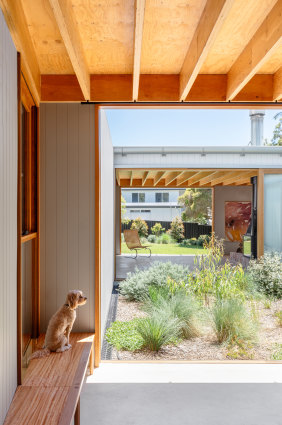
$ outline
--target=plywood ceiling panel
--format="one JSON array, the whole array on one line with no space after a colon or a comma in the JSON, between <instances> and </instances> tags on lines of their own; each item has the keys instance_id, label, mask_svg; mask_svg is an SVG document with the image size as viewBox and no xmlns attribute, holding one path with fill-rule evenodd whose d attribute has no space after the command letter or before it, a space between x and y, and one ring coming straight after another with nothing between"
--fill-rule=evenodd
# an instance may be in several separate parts
<instances>
[{"instance_id":1,"label":"plywood ceiling panel","mask_svg":"<svg viewBox=\"0 0 282 425\"><path fill-rule=\"evenodd\" d=\"M205 62L200 72L203 74L227 74L233 64L251 38L262 23L267 15L278 0L235 0L231 10Z\"/></svg>"},{"instance_id":2,"label":"plywood ceiling panel","mask_svg":"<svg viewBox=\"0 0 282 425\"><path fill-rule=\"evenodd\" d=\"M26 18L29 30L34 46L41 74L73 74L74 72L61 36L48 0L21 0Z\"/></svg>"},{"instance_id":3,"label":"plywood ceiling panel","mask_svg":"<svg viewBox=\"0 0 282 425\"><path fill-rule=\"evenodd\" d=\"M86 60L90 74L128 74L132 73L133 65L134 12L134 0L71 0L84 50Z\"/></svg>"},{"instance_id":4,"label":"plywood ceiling panel","mask_svg":"<svg viewBox=\"0 0 282 425\"><path fill-rule=\"evenodd\" d=\"M157 73L168 74L179 73L181 68L188 48L207 0L147 0L146 3L141 60L141 73L146 74L159 74Z\"/></svg>"}]
</instances>

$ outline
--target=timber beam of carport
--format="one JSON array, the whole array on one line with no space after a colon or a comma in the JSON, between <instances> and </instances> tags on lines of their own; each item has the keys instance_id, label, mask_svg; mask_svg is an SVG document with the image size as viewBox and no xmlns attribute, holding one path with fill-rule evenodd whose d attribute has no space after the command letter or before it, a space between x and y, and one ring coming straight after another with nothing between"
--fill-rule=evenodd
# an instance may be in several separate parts
<instances>
[{"instance_id":1,"label":"timber beam of carport","mask_svg":"<svg viewBox=\"0 0 282 425\"><path fill-rule=\"evenodd\" d=\"M195 187L204 188L211 188L217 186L236 185L251 185L251 177L257 176L258 170L256 169L227 169L223 170L213 169L199 169L195 170L187 169L166 169L161 170L157 169L116 169L116 180L118 185L123 188L128 188L132 187L141 188L154 188L158 187L163 188L191 188Z\"/></svg>"}]
</instances>

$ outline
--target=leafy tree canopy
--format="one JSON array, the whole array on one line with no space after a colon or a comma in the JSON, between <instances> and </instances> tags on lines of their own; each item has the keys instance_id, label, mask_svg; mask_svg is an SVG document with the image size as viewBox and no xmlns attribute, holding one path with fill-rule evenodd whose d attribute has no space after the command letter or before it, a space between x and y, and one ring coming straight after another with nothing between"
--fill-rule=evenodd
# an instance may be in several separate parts
<instances>
[{"instance_id":1,"label":"leafy tree canopy","mask_svg":"<svg viewBox=\"0 0 282 425\"><path fill-rule=\"evenodd\" d=\"M211 206L212 202L212 198L211 189L189 188L185 190L185 193L178 198L178 204L184 208L182 216L185 221L199 222L200 224L204 224L210 216Z\"/></svg>"}]
</instances>

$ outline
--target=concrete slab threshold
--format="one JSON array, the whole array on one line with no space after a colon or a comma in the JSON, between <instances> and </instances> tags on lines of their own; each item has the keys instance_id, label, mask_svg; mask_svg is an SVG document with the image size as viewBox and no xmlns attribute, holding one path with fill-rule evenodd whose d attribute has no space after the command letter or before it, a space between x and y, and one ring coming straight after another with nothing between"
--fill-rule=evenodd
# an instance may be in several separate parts
<instances>
[{"instance_id":1,"label":"concrete slab threshold","mask_svg":"<svg viewBox=\"0 0 282 425\"><path fill-rule=\"evenodd\" d=\"M102 363L100 368L96 369L93 376L88 377L83 389L81 400L81 424L88 425L96 423L100 425L179 425L282 425L281 409L282 391L282 365L266 364L231 365L227 364L170 364Z\"/></svg>"}]
</instances>

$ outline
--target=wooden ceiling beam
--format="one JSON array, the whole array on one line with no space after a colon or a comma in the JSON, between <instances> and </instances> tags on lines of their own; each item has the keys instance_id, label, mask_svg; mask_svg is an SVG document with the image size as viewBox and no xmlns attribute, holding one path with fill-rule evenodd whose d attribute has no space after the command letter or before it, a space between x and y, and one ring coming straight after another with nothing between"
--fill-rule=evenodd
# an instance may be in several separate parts
<instances>
[{"instance_id":1,"label":"wooden ceiling beam","mask_svg":"<svg viewBox=\"0 0 282 425\"><path fill-rule=\"evenodd\" d=\"M219 177L212 180L211 182L211 186L215 186L224 182L224 181L233 177L236 177L240 171L236 170L238 171L232 171L234 172L228 171L230 172L223 171L223 172L222 176Z\"/></svg>"},{"instance_id":2,"label":"wooden ceiling beam","mask_svg":"<svg viewBox=\"0 0 282 425\"><path fill-rule=\"evenodd\" d=\"M211 182L213 179L221 177L224 175L224 172L220 171L212 171L209 175L199 180L199 185L202 186L207 184Z\"/></svg>"},{"instance_id":3,"label":"wooden ceiling beam","mask_svg":"<svg viewBox=\"0 0 282 425\"><path fill-rule=\"evenodd\" d=\"M199 182L202 178L207 177L208 174L209 176L210 171L198 171L200 172L196 172L196 174L190 178L188 180L187 186L193 185Z\"/></svg>"},{"instance_id":4,"label":"wooden ceiling beam","mask_svg":"<svg viewBox=\"0 0 282 425\"><path fill-rule=\"evenodd\" d=\"M116 170L116 179L119 186L121 185L120 178L120 174L119 170Z\"/></svg>"},{"instance_id":5,"label":"wooden ceiling beam","mask_svg":"<svg viewBox=\"0 0 282 425\"><path fill-rule=\"evenodd\" d=\"M130 186L132 186L134 175L134 171L131 171L130 174Z\"/></svg>"},{"instance_id":6,"label":"wooden ceiling beam","mask_svg":"<svg viewBox=\"0 0 282 425\"><path fill-rule=\"evenodd\" d=\"M150 172L149 171L145 171L142 179L142 186L144 186L148 178Z\"/></svg>"},{"instance_id":7,"label":"wooden ceiling beam","mask_svg":"<svg viewBox=\"0 0 282 425\"><path fill-rule=\"evenodd\" d=\"M227 88L227 92L226 101L233 100L236 96L259 70L262 66L271 56L280 44L282 39L282 27L281 23L282 19L282 0L278 0L277 2L264 21L254 35L230 69L228 73Z\"/></svg>"},{"instance_id":8,"label":"wooden ceiling beam","mask_svg":"<svg viewBox=\"0 0 282 425\"><path fill-rule=\"evenodd\" d=\"M167 186L172 183L182 175L183 175L184 171L175 171L177 172L173 172L167 176L165 186Z\"/></svg>"},{"instance_id":9,"label":"wooden ceiling beam","mask_svg":"<svg viewBox=\"0 0 282 425\"><path fill-rule=\"evenodd\" d=\"M38 107L39 105L41 96L40 83L40 71L33 43L29 32L27 23L21 1L19 0L0 0L0 6L2 10L8 27L15 46L17 50L21 55L21 63L22 71L26 80L35 102Z\"/></svg>"},{"instance_id":10,"label":"wooden ceiling beam","mask_svg":"<svg viewBox=\"0 0 282 425\"><path fill-rule=\"evenodd\" d=\"M141 55L142 48L143 30L144 22L145 8L146 0L135 0L135 15L134 38L134 49L133 72L133 84L132 97L133 101L138 101L139 83L140 77Z\"/></svg>"},{"instance_id":11,"label":"wooden ceiling beam","mask_svg":"<svg viewBox=\"0 0 282 425\"><path fill-rule=\"evenodd\" d=\"M164 178L167 172L165 171L160 171L158 172L157 172L155 177L154 180L154 186L156 186L160 181L161 180Z\"/></svg>"},{"instance_id":12,"label":"wooden ceiling beam","mask_svg":"<svg viewBox=\"0 0 282 425\"><path fill-rule=\"evenodd\" d=\"M189 179L190 178L194 176L197 172L198 171L188 171L190 172L185 172L183 176L179 181L177 178L177 182L176 186L180 186L187 182Z\"/></svg>"},{"instance_id":13,"label":"wooden ceiling beam","mask_svg":"<svg viewBox=\"0 0 282 425\"><path fill-rule=\"evenodd\" d=\"M238 172L237 176L233 177L229 179L227 179L222 182L223 186L230 185L230 184L234 184L238 181L246 180L247 179L256 175L257 174L256 171L251 171L249 172Z\"/></svg>"},{"instance_id":14,"label":"wooden ceiling beam","mask_svg":"<svg viewBox=\"0 0 282 425\"><path fill-rule=\"evenodd\" d=\"M180 101L184 101L192 87L209 52L211 47L215 40L230 10L234 0L207 0L207 2L187 52L180 74Z\"/></svg>"},{"instance_id":15,"label":"wooden ceiling beam","mask_svg":"<svg viewBox=\"0 0 282 425\"><path fill-rule=\"evenodd\" d=\"M90 100L90 76L84 54L82 44L73 12L72 3L68 0L49 0L52 9L59 29L75 73L85 100Z\"/></svg>"},{"instance_id":16,"label":"wooden ceiling beam","mask_svg":"<svg viewBox=\"0 0 282 425\"><path fill-rule=\"evenodd\" d=\"M274 74L273 83L273 101L277 101L281 99L282 99L282 65L281 68Z\"/></svg>"}]
</instances>

